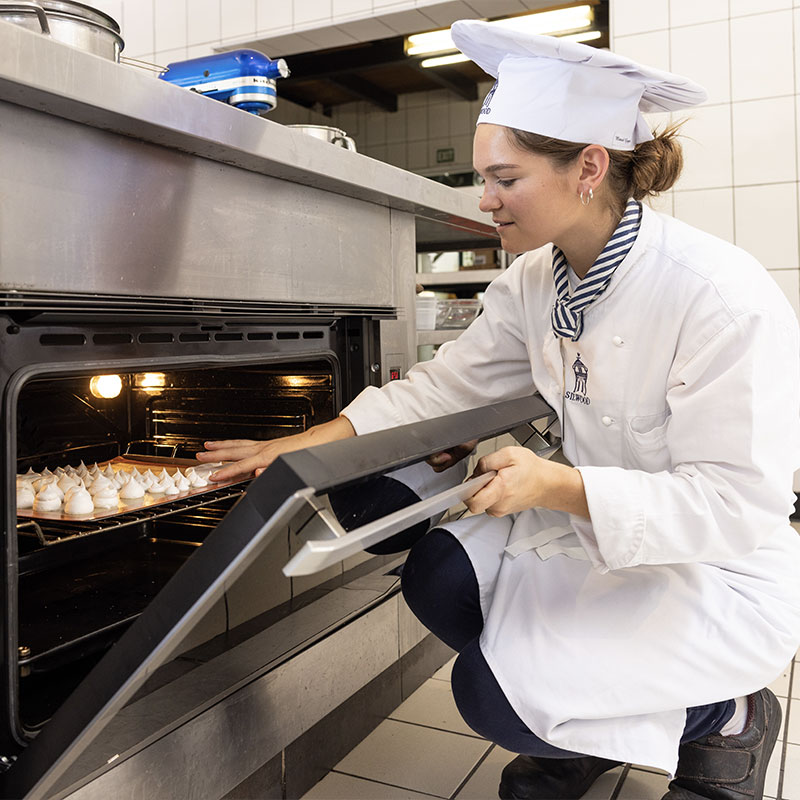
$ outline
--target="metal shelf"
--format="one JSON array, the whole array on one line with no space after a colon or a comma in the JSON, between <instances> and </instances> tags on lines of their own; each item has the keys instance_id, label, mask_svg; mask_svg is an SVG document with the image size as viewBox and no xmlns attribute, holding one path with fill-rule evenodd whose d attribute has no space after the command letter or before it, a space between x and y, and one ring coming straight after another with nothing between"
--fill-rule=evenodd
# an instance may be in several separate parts
<instances>
[{"instance_id":1,"label":"metal shelf","mask_svg":"<svg viewBox=\"0 0 800 800\"><path fill-rule=\"evenodd\" d=\"M424 287L481 284L487 284L502 274L506 270L499 269L469 270L463 270L443 272L419 272L415 274L416 282Z\"/></svg>"},{"instance_id":2,"label":"metal shelf","mask_svg":"<svg viewBox=\"0 0 800 800\"><path fill-rule=\"evenodd\" d=\"M460 329L421 330L417 330L417 345L440 345L446 342L456 339L465 329Z\"/></svg>"}]
</instances>

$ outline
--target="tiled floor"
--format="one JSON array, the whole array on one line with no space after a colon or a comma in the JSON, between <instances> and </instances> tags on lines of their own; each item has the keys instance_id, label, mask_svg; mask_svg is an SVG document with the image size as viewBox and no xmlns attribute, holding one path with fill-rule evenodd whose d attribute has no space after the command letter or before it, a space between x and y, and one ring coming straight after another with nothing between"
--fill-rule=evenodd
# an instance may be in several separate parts
<instances>
[{"instance_id":1,"label":"tiled floor","mask_svg":"<svg viewBox=\"0 0 800 800\"><path fill-rule=\"evenodd\" d=\"M440 670L401 705L304 796L304 800L403 800L407 798L451 798L461 800L485 800L496 797L501 769L515 755L478 737L461 720L450 691L450 663ZM764 795L781 800L800 800L800 652L771 688L780 699L784 714L783 730L769 767ZM635 766L624 766L602 775L585 797L593 800L659 800L666 791L668 780L665 774Z\"/></svg>"}]
</instances>

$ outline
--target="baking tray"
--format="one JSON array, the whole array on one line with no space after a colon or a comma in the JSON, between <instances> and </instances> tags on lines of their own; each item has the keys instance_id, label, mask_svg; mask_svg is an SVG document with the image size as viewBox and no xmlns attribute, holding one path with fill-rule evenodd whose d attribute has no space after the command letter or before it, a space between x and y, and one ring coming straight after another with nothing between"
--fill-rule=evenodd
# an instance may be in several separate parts
<instances>
[{"instance_id":1,"label":"baking tray","mask_svg":"<svg viewBox=\"0 0 800 800\"><path fill-rule=\"evenodd\" d=\"M146 492L143 498L132 500L119 500L117 509L98 509L86 514L68 514L60 511L35 511L31 508L17 510L17 516L22 518L58 521L86 521L106 519L123 514L167 504L204 494L250 480L240 477L229 481L211 483L206 487L199 487L174 495L151 495ZM129 472L136 468L141 472L149 469L156 473L164 469L172 476L178 468L184 473L187 468L192 467L202 474L208 474L220 468L222 461L210 464L192 459L171 458L158 456L130 455L122 455L105 462L98 462L98 467L102 470L110 464L115 471L121 470Z\"/></svg>"}]
</instances>

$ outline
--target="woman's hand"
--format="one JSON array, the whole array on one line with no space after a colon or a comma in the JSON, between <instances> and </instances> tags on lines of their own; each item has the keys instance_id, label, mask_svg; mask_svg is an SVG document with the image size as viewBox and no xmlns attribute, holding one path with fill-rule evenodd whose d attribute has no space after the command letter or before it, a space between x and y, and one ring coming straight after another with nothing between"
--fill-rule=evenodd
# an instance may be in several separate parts
<instances>
[{"instance_id":1,"label":"woman's hand","mask_svg":"<svg viewBox=\"0 0 800 800\"><path fill-rule=\"evenodd\" d=\"M426 461L436 473L441 472L453 466L465 457L469 456L478 444L478 440L473 440L441 452L430 456Z\"/></svg>"},{"instance_id":2,"label":"woman's hand","mask_svg":"<svg viewBox=\"0 0 800 800\"><path fill-rule=\"evenodd\" d=\"M572 467L543 459L524 447L507 447L483 457L478 462L472 477L494 470L498 474L465 503L472 513L486 513L490 516L499 517L536 507L563 511L585 517L590 517L582 478L579 471Z\"/></svg>"},{"instance_id":3,"label":"woman's hand","mask_svg":"<svg viewBox=\"0 0 800 800\"><path fill-rule=\"evenodd\" d=\"M310 428L302 433L268 441L238 440L208 441L204 443L206 450L196 453L197 459L202 462L227 461L234 462L225 465L210 475L209 480L219 482L247 476L253 473L257 476L267 468L279 455L312 446L355 436L355 431L347 418L340 416L333 420Z\"/></svg>"}]
</instances>

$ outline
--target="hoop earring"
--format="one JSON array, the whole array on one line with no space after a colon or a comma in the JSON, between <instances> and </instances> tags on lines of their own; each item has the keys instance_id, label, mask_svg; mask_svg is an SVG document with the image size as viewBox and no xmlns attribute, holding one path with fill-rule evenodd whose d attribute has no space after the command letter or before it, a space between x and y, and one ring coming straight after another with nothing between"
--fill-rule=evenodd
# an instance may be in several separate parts
<instances>
[{"instance_id":1,"label":"hoop earring","mask_svg":"<svg viewBox=\"0 0 800 800\"><path fill-rule=\"evenodd\" d=\"M593 191L591 187L588 192L588 197L584 198L584 193L582 190L580 193L580 201L583 206L588 206L593 198Z\"/></svg>"}]
</instances>

